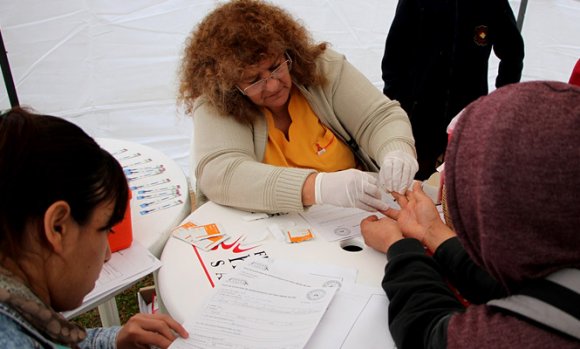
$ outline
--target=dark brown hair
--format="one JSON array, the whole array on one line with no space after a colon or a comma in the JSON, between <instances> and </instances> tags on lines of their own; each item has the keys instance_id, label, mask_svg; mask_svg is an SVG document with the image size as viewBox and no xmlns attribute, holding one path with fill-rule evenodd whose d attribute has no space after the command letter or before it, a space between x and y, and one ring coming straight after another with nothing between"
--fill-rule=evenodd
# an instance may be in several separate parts
<instances>
[{"instance_id":1,"label":"dark brown hair","mask_svg":"<svg viewBox=\"0 0 580 349\"><path fill-rule=\"evenodd\" d=\"M203 95L220 114L232 116L241 122L247 123L252 121L259 110L257 106L237 90L236 85L240 80L244 69L257 63L265 58L281 55L286 52L293 61L291 74L294 81L306 85L316 85L324 83L324 77L317 71L315 60L327 47L326 43L314 43L306 29L284 10L266 2L254 0L234 0L218 7L206 16L188 38L180 71L179 101L184 104L187 113L191 115L195 99Z\"/></svg>"},{"instance_id":2,"label":"dark brown hair","mask_svg":"<svg viewBox=\"0 0 580 349\"><path fill-rule=\"evenodd\" d=\"M59 200L67 201L71 208L71 215L80 226L86 224L97 206L105 202L114 201L113 213L108 223L110 227L121 221L124 216L128 199L128 187L122 168L113 156L103 149L79 127L61 118L47 115L39 115L20 108L16 108L0 115L0 256L15 259L25 250L25 229L30 224L40 228L44 214L50 205ZM42 240L46 241L42 231L38 230Z\"/></svg>"}]
</instances>

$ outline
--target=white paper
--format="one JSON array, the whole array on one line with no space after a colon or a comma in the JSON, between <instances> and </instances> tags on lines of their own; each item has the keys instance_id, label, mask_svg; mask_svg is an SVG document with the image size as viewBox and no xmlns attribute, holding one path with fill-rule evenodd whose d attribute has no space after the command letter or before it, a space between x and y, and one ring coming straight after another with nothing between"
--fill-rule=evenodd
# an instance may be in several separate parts
<instances>
[{"instance_id":1,"label":"white paper","mask_svg":"<svg viewBox=\"0 0 580 349\"><path fill-rule=\"evenodd\" d=\"M138 280L160 268L162 263L145 248L137 242L134 241L129 248L121 250L112 254L110 260L104 264L94 289L84 298L83 303L80 307L74 310L62 313L67 318L71 318L95 306L108 298L113 296L121 290L131 285Z\"/></svg>"},{"instance_id":2,"label":"white paper","mask_svg":"<svg viewBox=\"0 0 580 349\"><path fill-rule=\"evenodd\" d=\"M343 285L350 285L355 283L358 272L355 268L347 268L340 266L328 264L315 264L291 260L280 259L272 260L271 258L267 260L271 262L270 269L277 273L296 273L309 274L310 286L322 286L327 287L331 285L339 288Z\"/></svg>"},{"instance_id":3,"label":"white paper","mask_svg":"<svg viewBox=\"0 0 580 349\"><path fill-rule=\"evenodd\" d=\"M373 214L378 214L355 208L339 208L334 206L324 205L314 205L306 211L299 213L313 228L315 232L329 242L351 238L360 236L360 224L361 220Z\"/></svg>"},{"instance_id":4,"label":"white paper","mask_svg":"<svg viewBox=\"0 0 580 349\"><path fill-rule=\"evenodd\" d=\"M388 328L388 300L382 288L369 287L360 285L344 285L336 294L323 318L305 348L310 349L373 349L377 348L386 349L396 348Z\"/></svg>"},{"instance_id":5,"label":"white paper","mask_svg":"<svg viewBox=\"0 0 580 349\"><path fill-rule=\"evenodd\" d=\"M385 216L378 212L371 212L356 208L343 208L330 205L314 205L300 214L313 228L317 234L323 236L325 240L331 242L361 236L360 227L360 222L364 219L372 215L376 215L380 218ZM390 208L400 209L399 205L390 194L382 193L382 201L386 203Z\"/></svg>"},{"instance_id":6,"label":"white paper","mask_svg":"<svg viewBox=\"0 0 580 349\"><path fill-rule=\"evenodd\" d=\"M277 273L271 268L268 260L262 259L247 262L222 280L200 313L183 325L191 333L188 339L177 338L169 348L175 349L208 348L230 348L279 349L303 348L325 312L337 289L333 287L311 287L312 284L321 282L322 278L306 274L289 272Z\"/></svg>"}]
</instances>

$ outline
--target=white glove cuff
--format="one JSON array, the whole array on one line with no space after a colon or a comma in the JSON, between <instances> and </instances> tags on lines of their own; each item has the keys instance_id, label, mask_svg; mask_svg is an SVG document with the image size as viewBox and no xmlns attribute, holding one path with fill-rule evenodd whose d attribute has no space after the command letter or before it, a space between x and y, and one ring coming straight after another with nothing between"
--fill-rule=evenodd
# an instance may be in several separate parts
<instances>
[{"instance_id":1,"label":"white glove cuff","mask_svg":"<svg viewBox=\"0 0 580 349\"><path fill-rule=\"evenodd\" d=\"M322 204L321 191L321 185L323 174L324 173L318 172L315 178L314 195L315 193L315 203L318 204Z\"/></svg>"}]
</instances>

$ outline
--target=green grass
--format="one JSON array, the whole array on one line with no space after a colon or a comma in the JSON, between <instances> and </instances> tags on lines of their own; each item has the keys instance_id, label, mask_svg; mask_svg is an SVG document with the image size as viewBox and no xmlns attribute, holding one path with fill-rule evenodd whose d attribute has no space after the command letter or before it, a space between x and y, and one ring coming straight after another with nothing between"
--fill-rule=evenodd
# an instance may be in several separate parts
<instances>
[{"instance_id":1,"label":"green grass","mask_svg":"<svg viewBox=\"0 0 580 349\"><path fill-rule=\"evenodd\" d=\"M126 323L130 317L139 312L137 297L138 290L143 287L153 285L154 283L152 274L137 282L134 286L133 286L115 297L121 323L122 324ZM97 308L95 308L72 319L71 321L86 328L101 327L101 322Z\"/></svg>"}]
</instances>

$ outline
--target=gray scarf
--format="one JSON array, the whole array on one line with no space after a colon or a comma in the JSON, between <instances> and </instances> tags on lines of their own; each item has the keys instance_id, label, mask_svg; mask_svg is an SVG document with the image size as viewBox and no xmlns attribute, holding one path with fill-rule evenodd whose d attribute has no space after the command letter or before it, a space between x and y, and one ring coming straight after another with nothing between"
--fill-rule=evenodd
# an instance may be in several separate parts
<instances>
[{"instance_id":1,"label":"gray scarf","mask_svg":"<svg viewBox=\"0 0 580 349\"><path fill-rule=\"evenodd\" d=\"M52 341L77 349L79 342L86 338L86 331L81 327L68 321L61 315L45 304L26 286L24 282L5 269L0 266L0 302L15 310L37 330Z\"/></svg>"}]
</instances>

